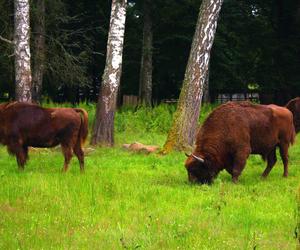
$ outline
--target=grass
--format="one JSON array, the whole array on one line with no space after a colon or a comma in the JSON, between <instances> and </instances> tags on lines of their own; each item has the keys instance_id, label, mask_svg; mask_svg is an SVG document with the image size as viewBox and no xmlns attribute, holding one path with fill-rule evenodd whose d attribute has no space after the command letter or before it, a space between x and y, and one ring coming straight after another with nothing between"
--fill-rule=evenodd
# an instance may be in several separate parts
<instances>
[{"instance_id":1,"label":"grass","mask_svg":"<svg viewBox=\"0 0 300 250\"><path fill-rule=\"evenodd\" d=\"M266 164L257 156L251 156L238 184L232 184L230 176L223 171L212 186L190 185L187 180L187 175L183 165L185 158L183 153L174 153L166 156L137 154L128 152L121 148L121 143L137 141L144 143L163 145L165 140L168 121L158 122L164 118L169 119L172 114L172 108L159 107L152 112L159 112L162 117L158 118L149 110L139 110L135 112L129 109L121 110L116 117L116 148L97 148L93 150L87 144L86 173L80 174L77 159L73 158L69 173L61 174L63 159L59 149L33 149L30 153L30 158L24 172L19 172L14 158L8 155L4 147L0 147L0 249L295 249L297 229L297 195L300 173L300 137L290 151L290 176L282 179L283 167L280 159L266 180L259 178Z\"/></svg>"}]
</instances>

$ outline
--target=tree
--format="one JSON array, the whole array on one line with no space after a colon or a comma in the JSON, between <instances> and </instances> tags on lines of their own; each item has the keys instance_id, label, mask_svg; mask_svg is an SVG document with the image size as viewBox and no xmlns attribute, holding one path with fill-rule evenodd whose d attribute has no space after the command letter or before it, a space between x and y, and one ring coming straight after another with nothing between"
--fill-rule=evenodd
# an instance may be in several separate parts
<instances>
[{"instance_id":1,"label":"tree","mask_svg":"<svg viewBox=\"0 0 300 250\"><path fill-rule=\"evenodd\" d=\"M248 86L256 84L262 101L267 102L285 103L286 99L300 94L300 78L299 63L300 57L299 0L285 1L279 0L275 1L269 0L262 1L254 0L243 1L237 0L228 0L222 7L222 14L218 22L218 31L215 36L210 58L209 88L212 100L220 93L240 93L249 91ZM103 72L105 65L105 55L111 8L111 1L98 1L44 0L47 13L45 17L45 58L43 80L43 94L55 101L78 101L80 87L80 97L96 100L99 92L99 72ZM180 93L194 33L201 0L157 0L151 2L153 42L152 100L159 102L163 99L178 98ZM143 32L143 0L129 0L126 12L126 30L123 55L121 93L128 95L139 95L139 85L142 47L141 36ZM14 0L0 0L0 99L14 99L15 87L14 52L14 35L13 18ZM34 86L35 66L35 38L37 38L37 0L30 3L31 28L32 78Z\"/></svg>"},{"instance_id":2,"label":"tree","mask_svg":"<svg viewBox=\"0 0 300 250\"><path fill-rule=\"evenodd\" d=\"M54 99L54 101L67 101L75 102L78 89L88 86L92 81L91 65L99 64L92 62L94 47L97 40L96 35L100 36L97 28L95 24L96 14L92 19L90 8L86 5L90 2L81 2L54 0L49 1L45 1L47 13L45 17L46 43L45 67L43 81L43 92ZM100 14L97 11L98 19ZM93 5L94 9L98 5ZM101 43L103 39L101 36Z\"/></svg>"},{"instance_id":3,"label":"tree","mask_svg":"<svg viewBox=\"0 0 300 250\"><path fill-rule=\"evenodd\" d=\"M210 103L209 85L209 67L208 67L206 75L205 80L203 87L203 103Z\"/></svg>"},{"instance_id":4,"label":"tree","mask_svg":"<svg viewBox=\"0 0 300 250\"><path fill-rule=\"evenodd\" d=\"M144 0L143 5L143 38L142 55L140 72L139 89L139 100L140 104L144 104L147 106L151 106L152 96L152 42L153 38L152 27L152 4L150 0Z\"/></svg>"},{"instance_id":5,"label":"tree","mask_svg":"<svg viewBox=\"0 0 300 250\"><path fill-rule=\"evenodd\" d=\"M30 31L29 8L29 0L14 0L14 6L15 10L14 19L15 23L14 24L15 28L14 33L14 41L15 45L14 49L15 57L15 99L19 101L27 102L31 102L32 97L31 94L31 81L32 83L31 69L30 56L31 58L30 49Z\"/></svg>"},{"instance_id":6,"label":"tree","mask_svg":"<svg viewBox=\"0 0 300 250\"><path fill-rule=\"evenodd\" d=\"M176 112L175 112L172 126L168 134L167 140L164 146L163 151L167 153L174 149L179 150L184 150L188 149L192 146L195 139L196 131L198 123L200 108L203 92L203 88L208 68L210 56L210 51L212 46L217 25L217 21L223 0L203 0L200 9L198 19L187 66Z\"/></svg>"},{"instance_id":7,"label":"tree","mask_svg":"<svg viewBox=\"0 0 300 250\"><path fill-rule=\"evenodd\" d=\"M33 28L34 37L34 41L33 66L32 93L32 99L37 102L40 102L41 100L42 87L45 64L45 0L37 0L36 5L35 20Z\"/></svg>"},{"instance_id":8,"label":"tree","mask_svg":"<svg viewBox=\"0 0 300 250\"><path fill-rule=\"evenodd\" d=\"M13 16L11 14L13 10L13 5L14 5L13 1L0 0L0 8L1 12L0 14L1 18L0 23L1 30L0 39L0 49L1 53L0 58L0 93L5 93L10 98L14 96L15 90L14 81L15 77L13 71L14 73L14 41L13 43L14 29L12 23Z\"/></svg>"},{"instance_id":9,"label":"tree","mask_svg":"<svg viewBox=\"0 0 300 250\"><path fill-rule=\"evenodd\" d=\"M96 114L91 142L93 144L112 146L114 143L114 115L116 107L117 95L120 82L122 67L122 57L125 27L126 12L127 0L112 0L109 34L108 35L107 47L106 64L102 78L102 83L100 89L96 112Z\"/></svg>"}]
</instances>

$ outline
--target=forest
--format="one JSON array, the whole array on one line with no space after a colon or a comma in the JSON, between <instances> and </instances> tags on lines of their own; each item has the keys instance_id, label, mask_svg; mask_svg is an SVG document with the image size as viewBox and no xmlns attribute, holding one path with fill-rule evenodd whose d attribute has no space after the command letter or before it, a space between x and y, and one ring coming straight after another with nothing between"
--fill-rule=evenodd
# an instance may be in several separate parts
<instances>
[{"instance_id":1,"label":"forest","mask_svg":"<svg viewBox=\"0 0 300 250\"><path fill-rule=\"evenodd\" d=\"M211 55L209 77L209 93L213 103L218 93L237 93L260 92L261 102L284 104L291 98L300 94L299 80L300 76L299 65L300 3L296 0L283 1L225 0L220 13L216 35ZM34 69L35 40L38 33L38 20L41 15L45 15L45 60L42 95L45 100L77 102L82 101L96 101L104 68L111 2L107 0L93 1L78 1L44 0L44 14L40 12L39 1L31 1L30 10L32 65ZM165 99L178 99L182 83L200 6L201 0L157 0L149 2L153 36L153 74L152 79L153 83L152 100L153 104L158 103ZM121 84L119 92L119 103L122 102L122 95L139 95L140 68L143 46L143 1L133 1L129 0L127 8ZM0 41L0 91L3 99L14 98L14 61L12 44ZM14 9L12 0L0 0L1 24L1 37L13 40L13 17Z\"/></svg>"}]
</instances>

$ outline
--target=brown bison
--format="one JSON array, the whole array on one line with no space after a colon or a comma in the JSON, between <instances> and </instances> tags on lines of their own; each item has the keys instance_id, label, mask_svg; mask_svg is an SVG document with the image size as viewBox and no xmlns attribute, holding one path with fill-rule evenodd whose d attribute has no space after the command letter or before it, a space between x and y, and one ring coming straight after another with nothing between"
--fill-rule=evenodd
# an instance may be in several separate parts
<instances>
[{"instance_id":1,"label":"brown bison","mask_svg":"<svg viewBox=\"0 0 300 250\"><path fill-rule=\"evenodd\" d=\"M297 134L300 130L300 97L297 97L291 100L286 104L286 108L288 108L293 114L293 119L296 132Z\"/></svg>"},{"instance_id":2,"label":"brown bison","mask_svg":"<svg viewBox=\"0 0 300 250\"><path fill-rule=\"evenodd\" d=\"M198 133L194 152L186 159L185 166L188 173L188 177L191 182L208 183L209 185L222 169L225 169L231 174L233 182L237 182L238 178L245 166L247 158L251 154L260 154L264 160L267 159L267 166L262 175L263 177L267 176L276 162L276 147L279 147L284 166L284 176L288 176L288 146L294 142L295 135L295 131L293 123L293 115L288 109L274 105L263 105L253 104L249 102L230 102L220 106L211 113L206 120Z\"/></svg>"},{"instance_id":3,"label":"brown bison","mask_svg":"<svg viewBox=\"0 0 300 250\"><path fill-rule=\"evenodd\" d=\"M64 164L63 171L67 171L69 163L74 152L78 159L80 164L80 170L84 171L84 154L82 148L82 146L87 137L88 131L88 117L87 113L84 109L70 108L44 108L34 104L17 102L5 103L0 105L0 143L6 145L7 145L8 152L16 156L19 169L23 170L28 157L28 147L53 147L59 144L61 144L63 154L65 159Z\"/></svg>"}]
</instances>

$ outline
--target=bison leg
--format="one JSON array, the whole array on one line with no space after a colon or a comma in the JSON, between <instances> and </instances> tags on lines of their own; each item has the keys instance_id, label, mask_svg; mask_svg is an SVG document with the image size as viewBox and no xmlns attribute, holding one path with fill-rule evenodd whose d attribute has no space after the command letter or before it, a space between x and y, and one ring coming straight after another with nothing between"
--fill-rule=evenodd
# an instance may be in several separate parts
<instances>
[{"instance_id":1,"label":"bison leg","mask_svg":"<svg viewBox=\"0 0 300 250\"><path fill-rule=\"evenodd\" d=\"M276 153L276 148L274 148L267 156L267 166L262 175L262 177L267 177L270 172L275 164L277 160Z\"/></svg>"},{"instance_id":2,"label":"bison leg","mask_svg":"<svg viewBox=\"0 0 300 250\"><path fill-rule=\"evenodd\" d=\"M281 144L280 146L279 144L281 158L283 162L284 168L284 172L283 176L286 177L288 176L288 146L289 148L288 144Z\"/></svg>"},{"instance_id":3,"label":"bison leg","mask_svg":"<svg viewBox=\"0 0 300 250\"><path fill-rule=\"evenodd\" d=\"M238 178L242 172L244 168L246 163L246 159L248 158L250 151L251 150L247 150L237 153L234 157L232 173L232 180L235 184L236 183L238 182Z\"/></svg>"},{"instance_id":4,"label":"bison leg","mask_svg":"<svg viewBox=\"0 0 300 250\"><path fill-rule=\"evenodd\" d=\"M24 167L28 158L28 147L24 146L20 146L15 149L15 150L17 161L19 169L20 170L24 170Z\"/></svg>"},{"instance_id":5,"label":"bison leg","mask_svg":"<svg viewBox=\"0 0 300 250\"><path fill-rule=\"evenodd\" d=\"M16 155L17 162L19 170L24 170L24 166L28 158L28 149L26 146L22 146L21 144L17 142L17 139L13 139L12 140L11 142L8 146L8 152L11 154ZM13 138L13 136L11 137Z\"/></svg>"},{"instance_id":6,"label":"bison leg","mask_svg":"<svg viewBox=\"0 0 300 250\"><path fill-rule=\"evenodd\" d=\"M72 157L72 148L68 146L64 145L62 145L62 150L64 157L65 161L64 159L64 165L62 171L65 172L68 170L69 164Z\"/></svg>"},{"instance_id":7,"label":"bison leg","mask_svg":"<svg viewBox=\"0 0 300 250\"><path fill-rule=\"evenodd\" d=\"M73 150L79 161L80 167L80 171L83 172L84 172L84 153L81 147L80 141L78 140L74 148L73 149Z\"/></svg>"}]
</instances>

